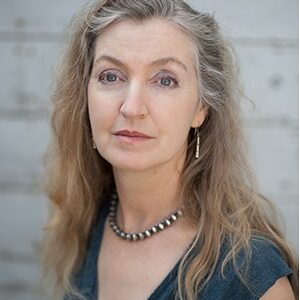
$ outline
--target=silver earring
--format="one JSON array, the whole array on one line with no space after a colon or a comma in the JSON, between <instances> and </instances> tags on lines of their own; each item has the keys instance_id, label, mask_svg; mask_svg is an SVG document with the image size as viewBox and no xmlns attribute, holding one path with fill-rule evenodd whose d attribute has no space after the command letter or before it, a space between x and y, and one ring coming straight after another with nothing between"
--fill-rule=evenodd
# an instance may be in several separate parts
<instances>
[{"instance_id":1,"label":"silver earring","mask_svg":"<svg viewBox=\"0 0 300 300\"><path fill-rule=\"evenodd\" d=\"M195 129L195 135L197 135L196 140L196 148L195 157L196 159L199 158L200 152L200 134L199 129L197 126Z\"/></svg>"},{"instance_id":2,"label":"silver earring","mask_svg":"<svg viewBox=\"0 0 300 300\"><path fill-rule=\"evenodd\" d=\"M93 149L96 149L97 147L94 140L93 135L92 138Z\"/></svg>"}]
</instances>

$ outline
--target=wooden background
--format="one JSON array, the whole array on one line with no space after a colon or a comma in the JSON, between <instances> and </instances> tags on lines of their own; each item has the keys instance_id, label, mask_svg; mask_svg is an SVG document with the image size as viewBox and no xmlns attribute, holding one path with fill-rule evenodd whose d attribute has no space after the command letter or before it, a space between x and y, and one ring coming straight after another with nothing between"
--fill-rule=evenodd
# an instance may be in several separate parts
<instances>
[{"instance_id":1,"label":"wooden background","mask_svg":"<svg viewBox=\"0 0 300 300\"><path fill-rule=\"evenodd\" d=\"M33 250L41 235L41 227L47 217L46 204L47 200L39 184L43 168L42 160L49 138L49 98L53 81L55 65L62 47L62 31L70 18L86 1L80 0L49 1L27 0L2 0L0 4L0 136L0 214L0 300L36 300L41 298L37 291L37 284L39 276L39 267ZM244 106L247 119L247 128L251 146L251 158L263 193L272 198L283 214L288 238L293 246L298 250L298 0L265 0L255 1L233 0L195 0L188 2L197 9L214 13L220 22L225 34L233 41L240 59L243 81L247 95L257 104L254 110L246 100Z\"/></svg>"}]
</instances>

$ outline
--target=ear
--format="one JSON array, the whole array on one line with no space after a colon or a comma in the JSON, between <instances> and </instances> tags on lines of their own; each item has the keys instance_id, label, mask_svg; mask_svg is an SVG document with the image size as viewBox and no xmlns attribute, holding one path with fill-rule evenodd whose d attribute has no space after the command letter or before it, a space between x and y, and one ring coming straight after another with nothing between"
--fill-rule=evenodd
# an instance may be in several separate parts
<instances>
[{"instance_id":1,"label":"ear","mask_svg":"<svg viewBox=\"0 0 300 300\"><path fill-rule=\"evenodd\" d=\"M208 113L208 106L202 103L204 102L200 101L198 107L197 112L196 110L195 116L192 123L191 127L195 128L201 126L205 119Z\"/></svg>"}]
</instances>

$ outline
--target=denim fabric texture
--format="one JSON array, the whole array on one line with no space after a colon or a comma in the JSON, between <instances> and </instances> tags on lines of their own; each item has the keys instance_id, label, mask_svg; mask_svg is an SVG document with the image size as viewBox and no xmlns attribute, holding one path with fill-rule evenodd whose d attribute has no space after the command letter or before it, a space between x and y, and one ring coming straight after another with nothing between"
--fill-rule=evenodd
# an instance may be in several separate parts
<instances>
[{"instance_id":1,"label":"denim fabric texture","mask_svg":"<svg viewBox=\"0 0 300 300\"><path fill-rule=\"evenodd\" d=\"M253 237L251 240L252 255L250 264L247 270L247 286L242 282L234 270L233 265L229 263L225 269L225 278L222 277L220 270L222 262L228 250L228 246L224 242L216 270L206 287L198 295L197 299L206 300L258 300L280 277L292 275L292 271L285 262L278 248L271 242L264 239ZM97 263L105 220L109 212L108 200L106 199L105 204L102 208L95 226L91 232L91 237L88 244L88 250L82 266L74 277L74 284L85 297L89 300L97 300L98 288L99 290L97 275ZM148 300L175 300L176 284L177 273L180 260L174 267L157 288L152 293ZM245 256L242 250L237 257L237 265L242 268ZM64 295L64 300L78 300L68 295ZM123 295L121 299L130 300Z\"/></svg>"}]
</instances>

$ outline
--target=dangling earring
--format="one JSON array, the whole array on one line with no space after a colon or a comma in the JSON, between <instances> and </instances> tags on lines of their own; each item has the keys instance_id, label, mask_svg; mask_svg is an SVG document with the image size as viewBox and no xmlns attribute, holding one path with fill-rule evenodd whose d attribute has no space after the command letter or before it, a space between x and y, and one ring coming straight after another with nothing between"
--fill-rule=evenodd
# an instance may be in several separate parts
<instances>
[{"instance_id":1,"label":"dangling earring","mask_svg":"<svg viewBox=\"0 0 300 300\"><path fill-rule=\"evenodd\" d=\"M93 136L92 134L92 139L93 149L96 149L97 147L94 140Z\"/></svg>"},{"instance_id":2,"label":"dangling earring","mask_svg":"<svg viewBox=\"0 0 300 300\"><path fill-rule=\"evenodd\" d=\"M195 157L196 159L199 158L200 152L200 134L199 129L197 126L195 129L195 135L197 135L196 140L196 148Z\"/></svg>"}]
</instances>

